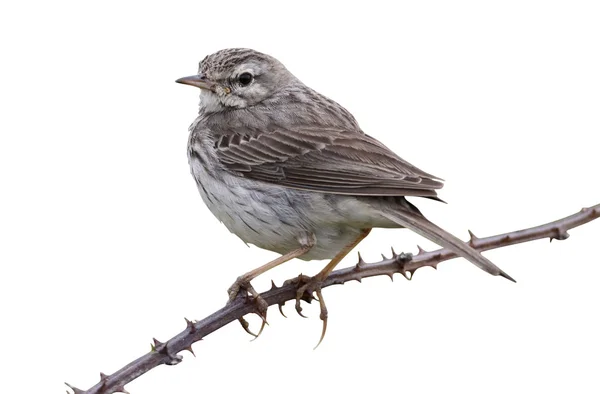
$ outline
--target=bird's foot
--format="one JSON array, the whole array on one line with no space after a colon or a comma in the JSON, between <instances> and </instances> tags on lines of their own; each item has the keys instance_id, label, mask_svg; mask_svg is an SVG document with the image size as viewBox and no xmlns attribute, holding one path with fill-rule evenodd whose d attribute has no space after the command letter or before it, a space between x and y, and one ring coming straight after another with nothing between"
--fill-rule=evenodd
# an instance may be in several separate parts
<instances>
[{"instance_id":1,"label":"bird's foot","mask_svg":"<svg viewBox=\"0 0 600 394\"><path fill-rule=\"evenodd\" d=\"M239 318L238 320L245 331L256 339L262 332L266 324L268 324L266 319L267 315L268 304L253 287L247 279L242 276L237 279L228 290L229 298L228 304L232 303L239 297L244 297L246 302L250 301L255 303L256 310L255 312L262 320L261 326L257 334L253 333L249 328L249 322L243 317Z\"/></svg>"},{"instance_id":2,"label":"bird's foot","mask_svg":"<svg viewBox=\"0 0 600 394\"><path fill-rule=\"evenodd\" d=\"M321 336L315 348L316 349L322 341L326 333L328 317L328 313L322 292L322 286L324 278L322 278L318 275L311 277L304 275L299 275L298 277L283 284L292 283L297 285L295 309L300 316L305 317L302 313L301 299L303 299L310 302L314 298L313 293L316 293L317 297L316 298L320 306L320 318L323 323Z\"/></svg>"}]
</instances>

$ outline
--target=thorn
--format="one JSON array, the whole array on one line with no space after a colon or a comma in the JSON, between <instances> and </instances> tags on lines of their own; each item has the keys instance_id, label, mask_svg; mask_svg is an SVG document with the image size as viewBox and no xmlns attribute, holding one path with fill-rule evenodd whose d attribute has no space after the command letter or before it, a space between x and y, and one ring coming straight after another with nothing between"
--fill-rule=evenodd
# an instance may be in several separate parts
<instances>
[{"instance_id":1,"label":"thorn","mask_svg":"<svg viewBox=\"0 0 600 394\"><path fill-rule=\"evenodd\" d=\"M382 252L381 255L383 260L388 260L388 259Z\"/></svg>"},{"instance_id":2,"label":"thorn","mask_svg":"<svg viewBox=\"0 0 600 394\"><path fill-rule=\"evenodd\" d=\"M287 317L284 313L283 311L283 307L285 303L280 303L279 305L278 303L278 308L281 314L284 318L288 318Z\"/></svg>"},{"instance_id":3,"label":"thorn","mask_svg":"<svg viewBox=\"0 0 600 394\"><path fill-rule=\"evenodd\" d=\"M151 349L153 352L156 351L161 351L164 344L156 339L157 338L151 338L153 339L153 343L151 345Z\"/></svg>"},{"instance_id":4,"label":"thorn","mask_svg":"<svg viewBox=\"0 0 600 394\"><path fill-rule=\"evenodd\" d=\"M514 279L506 273L504 271L500 271L500 273L498 275L507 279L515 283L516 283L516 280Z\"/></svg>"},{"instance_id":5,"label":"thorn","mask_svg":"<svg viewBox=\"0 0 600 394\"><path fill-rule=\"evenodd\" d=\"M397 258L397 256L398 256L393 247L391 247L392 258Z\"/></svg>"},{"instance_id":6,"label":"thorn","mask_svg":"<svg viewBox=\"0 0 600 394\"><path fill-rule=\"evenodd\" d=\"M125 390L124 386L121 386L114 389L116 390L113 392L120 392L126 394L131 394L126 390Z\"/></svg>"},{"instance_id":7,"label":"thorn","mask_svg":"<svg viewBox=\"0 0 600 394\"><path fill-rule=\"evenodd\" d=\"M187 328L190 332L190 333L194 333L196 331L196 327L195 327L194 323L186 318L183 319L185 319Z\"/></svg>"},{"instance_id":8,"label":"thorn","mask_svg":"<svg viewBox=\"0 0 600 394\"><path fill-rule=\"evenodd\" d=\"M418 255L425 254L423 253L427 253L423 248L418 245L417 244L418 251Z\"/></svg>"},{"instance_id":9,"label":"thorn","mask_svg":"<svg viewBox=\"0 0 600 394\"><path fill-rule=\"evenodd\" d=\"M355 270L359 270L365 266L366 264L364 260L363 260L361 255L359 251L358 254L358 262L355 266Z\"/></svg>"},{"instance_id":10,"label":"thorn","mask_svg":"<svg viewBox=\"0 0 600 394\"><path fill-rule=\"evenodd\" d=\"M359 258L358 264L362 265L366 264L361 255L359 251L358 253L358 260Z\"/></svg>"},{"instance_id":11,"label":"thorn","mask_svg":"<svg viewBox=\"0 0 600 394\"><path fill-rule=\"evenodd\" d=\"M275 284L273 280L271 280L271 287L270 291L273 290L277 289L278 288Z\"/></svg>"},{"instance_id":12,"label":"thorn","mask_svg":"<svg viewBox=\"0 0 600 394\"><path fill-rule=\"evenodd\" d=\"M391 280L393 282L394 282L393 273L388 273L390 274L387 274Z\"/></svg>"},{"instance_id":13,"label":"thorn","mask_svg":"<svg viewBox=\"0 0 600 394\"><path fill-rule=\"evenodd\" d=\"M468 242L468 243L471 247L475 247L474 243L479 239L477 236L475 236L471 230L468 230L469 236L470 234L470 238Z\"/></svg>"},{"instance_id":14,"label":"thorn","mask_svg":"<svg viewBox=\"0 0 600 394\"><path fill-rule=\"evenodd\" d=\"M355 279L358 283L362 283L362 278L360 277L356 277Z\"/></svg>"},{"instance_id":15,"label":"thorn","mask_svg":"<svg viewBox=\"0 0 600 394\"><path fill-rule=\"evenodd\" d=\"M65 386L66 385L72 390L74 394L84 394L84 391L73 386L65 382ZM70 394L68 390L67 392L69 394Z\"/></svg>"},{"instance_id":16,"label":"thorn","mask_svg":"<svg viewBox=\"0 0 600 394\"><path fill-rule=\"evenodd\" d=\"M100 372L100 377L101 389L105 388L109 376L107 375L102 372Z\"/></svg>"},{"instance_id":17,"label":"thorn","mask_svg":"<svg viewBox=\"0 0 600 394\"><path fill-rule=\"evenodd\" d=\"M187 347L182 350L188 350L186 351L190 352L195 358L196 356L192 348L192 345L191 345Z\"/></svg>"}]
</instances>

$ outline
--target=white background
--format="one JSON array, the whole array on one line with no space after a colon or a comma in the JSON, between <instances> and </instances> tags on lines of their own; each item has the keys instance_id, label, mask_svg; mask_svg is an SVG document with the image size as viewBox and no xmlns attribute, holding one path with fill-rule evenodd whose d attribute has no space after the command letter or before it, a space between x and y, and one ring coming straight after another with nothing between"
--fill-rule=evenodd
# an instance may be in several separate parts
<instances>
[{"instance_id":1,"label":"white background","mask_svg":"<svg viewBox=\"0 0 600 394\"><path fill-rule=\"evenodd\" d=\"M201 319L225 304L227 288L238 275L274 258L274 253L246 246L222 226L203 205L186 163L187 126L196 118L198 90L174 83L174 79L196 73L198 60L224 47L250 47L274 55L305 83L343 104L356 116L363 129L424 170L443 177L447 182L440 195L449 205L413 199L430 219L465 239L469 228L482 237L552 221L600 202L598 139L600 128L600 9L593 1L402 2L395 5L312 2L290 3L194 1L158 6L149 2L23 2L1 5L0 140L0 280L2 392L61 393L64 380L85 389L97 383L99 370L109 374L149 350L151 338L166 339L184 329L184 318ZM487 275L462 259L441 264L439 270L423 269L413 280L377 278L325 290L330 316L329 333L319 349L312 351L321 331L317 305L304 308L311 319L300 319L288 304L288 320L270 309L270 325L259 340L251 342L236 322L194 345L197 359L186 354L178 367L161 366L126 387L134 394L235 392L256 393L356 392L459 393L596 393L600 391L599 250L600 220L571 231L571 239L561 242L538 241L485 254L519 281L515 284ZM432 250L432 244L404 230L376 230L358 248L368 262L390 249L416 252L416 244ZM258 290L300 273L315 274L325 262L291 262L255 281ZM343 264L355 264L355 251Z\"/></svg>"}]
</instances>

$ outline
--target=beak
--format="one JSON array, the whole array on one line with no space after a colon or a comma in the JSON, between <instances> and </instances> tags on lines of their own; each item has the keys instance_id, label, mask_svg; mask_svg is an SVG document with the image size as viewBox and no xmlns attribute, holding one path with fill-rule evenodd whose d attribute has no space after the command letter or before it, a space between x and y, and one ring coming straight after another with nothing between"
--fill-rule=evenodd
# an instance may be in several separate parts
<instances>
[{"instance_id":1,"label":"beak","mask_svg":"<svg viewBox=\"0 0 600 394\"><path fill-rule=\"evenodd\" d=\"M202 74L197 75L189 76L181 78L175 81L178 83L185 84L197 87L203 89L214 91L216 84L210 81Z\"/></svg>"}]
</instances>

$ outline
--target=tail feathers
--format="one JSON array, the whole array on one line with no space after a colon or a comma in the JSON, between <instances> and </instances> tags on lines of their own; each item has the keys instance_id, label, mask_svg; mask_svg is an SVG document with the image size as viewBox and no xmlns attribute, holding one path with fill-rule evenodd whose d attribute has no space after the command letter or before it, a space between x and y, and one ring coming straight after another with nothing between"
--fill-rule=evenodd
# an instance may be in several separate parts
<instances>
[{"instance_id":1,"label":"tail feathers","mask_svg":"<svg viewBox=\"0 0 600 394\"><path fill-rule=\"evenodd\" d=\"M516 283L516 281L506 273L477 251L464 242L428 220L415 208L414 211L404 207L400 209L388 209L381 213L389 219L398 224L413 231L439 245L449 249L466 259L481 269L495 276L501 276Z\"/></svg>"}]
</instances>

